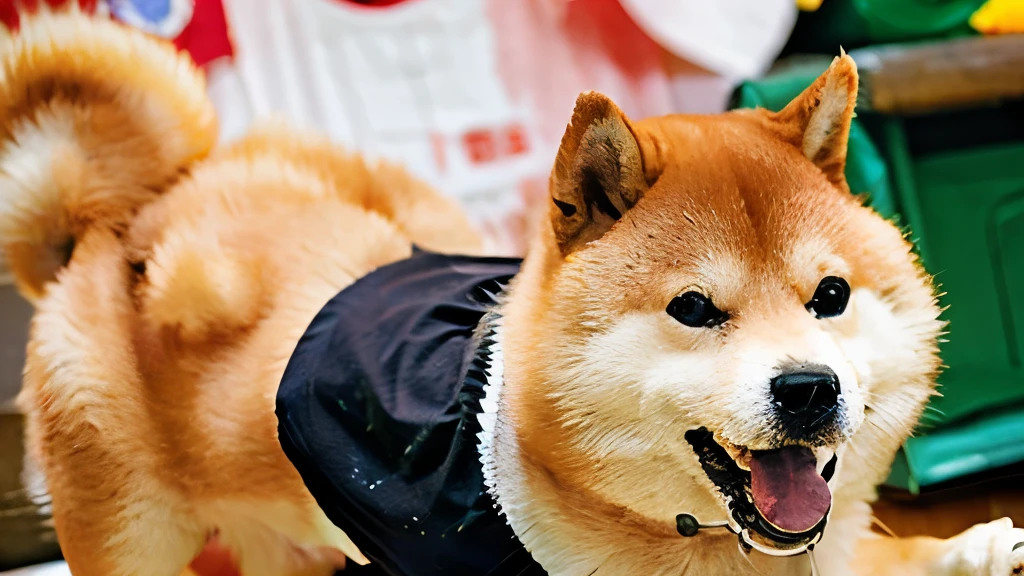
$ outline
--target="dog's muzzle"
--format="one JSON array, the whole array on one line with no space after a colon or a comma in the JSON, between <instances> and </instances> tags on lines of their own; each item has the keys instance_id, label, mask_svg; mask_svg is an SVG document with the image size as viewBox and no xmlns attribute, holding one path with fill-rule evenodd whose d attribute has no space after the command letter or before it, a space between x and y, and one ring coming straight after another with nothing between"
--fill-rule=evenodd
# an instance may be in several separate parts
<instances>
[{"instance_id":1,"label":"dog's muzzle","mask_svg":"<svg viewBox=\"0 0 1024 576\"><path fill-rule=\"evenodd\" d=\"M747 458L741 458L750 470L744 469L716 439L713 433L704 428L686 432L686 439L694 450L705 473L724 498L729 515L725 521L703 522L692 514L684 513L677 516L677 531L687 538L707 529L725 529L737 535L743 553L753 550L775 557L790 557L810 552L821 539L831 512L831 494L827 483L834 474L838 457L834 454L818 473L814 454L809 449L797 446L787 446L775 450L746 452Z\"/></svg>"}]
</instances>

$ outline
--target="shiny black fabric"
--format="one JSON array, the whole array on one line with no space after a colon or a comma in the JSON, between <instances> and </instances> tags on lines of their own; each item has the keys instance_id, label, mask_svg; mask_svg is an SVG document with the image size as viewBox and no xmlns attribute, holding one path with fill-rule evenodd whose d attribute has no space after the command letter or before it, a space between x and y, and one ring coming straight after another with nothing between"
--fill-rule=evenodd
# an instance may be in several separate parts
<instances>
[{"instance_id":1,"label":"shiny black fabric","mask_svg":"<svg viewBox=\"0 0 1024 576\"><path fill-rule=\"evenodd\" d=\"M545 574L518 541L486 490L477 448L478 421L487 359L487 330L477 326L494 305L493 296L518 272L520 260L445 256L416 250L410 258L376 270L339 293L318 314L296 346L276 396L280 443L330 521L345 531L372 563L345 574L526 576Z\"/></svg>"}]
</instances>

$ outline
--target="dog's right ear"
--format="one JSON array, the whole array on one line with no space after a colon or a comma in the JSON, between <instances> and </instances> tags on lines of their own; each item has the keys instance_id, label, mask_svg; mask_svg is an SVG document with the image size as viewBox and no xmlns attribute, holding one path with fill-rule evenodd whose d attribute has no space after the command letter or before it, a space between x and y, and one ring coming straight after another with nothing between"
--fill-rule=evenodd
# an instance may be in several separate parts
<instances>
[{"instance_id":1,"label":"dog's right ear","mask_svg":"<svg viewBox=\"0 0 1024 576\"><path fill-rule=\"evenodd\" d=\"M578 96L572 119L562 139L551 177L550 188L553 204L550 210L552 225L556 240L563 255L568 255L589 242L599 238L612 227L624 213L635 205L661 173L660 147L655 139L639 131L610 99L594 91Z\"/></svg>"}]
</instances>

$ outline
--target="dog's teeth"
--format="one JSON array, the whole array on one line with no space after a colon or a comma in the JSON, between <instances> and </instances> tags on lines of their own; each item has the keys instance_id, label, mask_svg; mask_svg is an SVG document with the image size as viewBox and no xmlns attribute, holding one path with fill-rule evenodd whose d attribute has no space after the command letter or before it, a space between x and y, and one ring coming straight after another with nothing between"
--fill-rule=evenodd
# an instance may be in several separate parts
<instances>
[{"instance_id":1,"label":"dog's teeth","mask_svg":"<svg viewBox=\"0 0 1024 576\"><path fill-rule=\"evenodd\" d=\"M745 448L736 445L724 439L719 439L720 437L715 439L723 447L739 468L749 471L750 452Z\"/></svg>"},{"instance_id":2,"label":"dog's teeth","mask_svg":"<svg viewBox=\"0 0 1024 576\"><path fill-rule=\"evenodd\" d=\"M733 459L739 468L748 472L750 471L750 462L752 458L751 452L745 448L739 448L739 454L734 455Z\"/></svg>"},{"instance_id":3,"label":"dog's teeth","mask_svg":"<svg viewBox=\"0 0 1024 576\"><path fill-rule=\"evenodd\" d=\"M833 448L825 447L819 447L814 449L814 451L816 458L816 471L820 474L835 454L835 450Z\"/></svg>"},{"instance_id":4,"label":"dog's teeth","mask_svg":"<svg viewBox=\"0 0 1024 576\"><path fill-rule=\"evenodd\" d=\"M735 446L736 445L728 444L725 447L727 452L731 458L735 460L739 458L742 454L742 450Z\"/></svg>"}]
</instances>

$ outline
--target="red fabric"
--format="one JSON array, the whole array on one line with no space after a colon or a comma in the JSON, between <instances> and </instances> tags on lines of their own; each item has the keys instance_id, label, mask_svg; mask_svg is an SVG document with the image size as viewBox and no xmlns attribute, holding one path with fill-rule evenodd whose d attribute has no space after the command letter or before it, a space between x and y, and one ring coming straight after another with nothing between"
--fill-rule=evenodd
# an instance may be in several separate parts
<instances>
[{"instance_id":1,"label":"red fabric","mask_svg":"<svg viewBox=\"0 0 1024 576\"><path fill-rule=\"evenodd\" d=\"M7 29L16 29L18 24L18 16L17 9L14 5L14 0L0 0L0 21Z\"/></svg>"},{"instance_id":2,"label":"red fabric","mask_svg":"<svg viewBox=\"0 0 1024 576\"><path fill-rule=\"evenodd\" d=\"M219 58L234 56L222 0L194 0L194 9L193 16L180 35L173 41L178 49L188 52L195 63L201 67ZM30 12L37 9L40 0L0 0L0 23L13 30L17 30L19 23L18 12ZM59 7L70 1L77 1L84 11L95 12L98 0L42 0L52 7Z\"/></svg>"},{"instance_id":3,"label":"red fabric","mask_svg":"<svg viewBox=\"0 0 1024 576\"><path fill-rule=\"evenodd\" d=\"M233 56L233 50L223 5L221 0L195 0L193 17L178 37L174 39L174 44L181 50L187 51L198 66L202 67L219 58Z\"/></svg>"},{"instance_id":4,"label":"red fabric","mask_svg":"<svg viewBox=\"0 0 1024 576\"><path fill-rule=\"evenodd\" d=\"M6 27L12 30L17 30L19 26L19 12L31 12L36 10L39 4L39 0L0 0L0 22ZM97 0L77 0L82 9L87 12L92 12L96 9ZM58 7L67 4L69 0L44 0L51 7Z\"/></svg>"}]
</instances>

